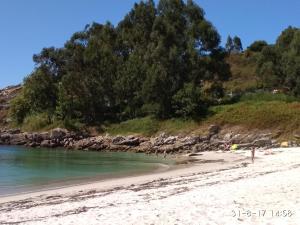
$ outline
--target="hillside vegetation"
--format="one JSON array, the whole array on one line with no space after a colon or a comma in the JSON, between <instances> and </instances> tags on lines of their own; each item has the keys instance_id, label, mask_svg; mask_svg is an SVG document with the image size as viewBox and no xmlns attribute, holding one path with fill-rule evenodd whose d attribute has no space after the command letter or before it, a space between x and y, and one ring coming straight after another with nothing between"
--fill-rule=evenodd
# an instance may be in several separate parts
<instances>
[{"instance_id":1,"label":"hillside vegetation","mask_svg":"<svg viewBox=\"0 0 300 225\"><path fill-rule=\"evenodd\" d=\"M45 48L38 54L34 55L35 69L25 80L19 94L10 103L10 112L8 117L8 103L11 98L0 101L5 107L0 108L0 123L13 127L20 127L26 131L40 131L58 127L79 130L85 129L94 133L154 135L159 132L165 132L175 134L195 132L200 133L210 124L218 124L222 126L238 126L248 129L280 130L287 134L291 134L299 128L300 110L299 106L300 88L300 28L289 27L282 32L275 43L271 45L262 40L257 40L244 51L240 37L228 37L225 48L220 46L221 38L213 24L205 18L205 14L202 8L192 1L172 0L160 0L157 5L152 0L137 2L126 16L115 27L110 23L102 24L94 23L86 26L84 30L74 33L62 48Z\"/></svg>"},{"instance_id":2,"label":"hillside vegetation","mask_svg":"<svg viewBox=\"0 0 300 225\"><path fill-rule=\"evenodd\" d=\"M154 135L160 132L165 132L169 134L203 133L209 125L214 124L219 125L222 127L234 127L238 126L246 131L256 129L267 130L271 132L280 132L282 137L287 137L293 135L293 133L300 130L300 103L295 98L280 94L252 94L242 99L239 103L210 107L210 114L205 118L200 121L176 119L165 120L161 121L154 118L148 117L126 121L119 124L113 124L108 126L103 130L106 132L114 135L119 134L133 134Z\"/></svg>"},{"instance_id":3,"label":"hillside vegetation","mask_svg":"<svg viewBox=\"0 0 300 225\"><path fill-rule=\"evenodd\" d=\"M229 55L226 60L230 67L231 72L231 76L228 81L224 82L224 87L227 93L244 93L244 92L256 90L259 86L260 85L259 78L257 75L257 71L256 58L259 54L251 52L250 55L245 54L247 53L233 54Z\"/></svg>"}]
</instances>

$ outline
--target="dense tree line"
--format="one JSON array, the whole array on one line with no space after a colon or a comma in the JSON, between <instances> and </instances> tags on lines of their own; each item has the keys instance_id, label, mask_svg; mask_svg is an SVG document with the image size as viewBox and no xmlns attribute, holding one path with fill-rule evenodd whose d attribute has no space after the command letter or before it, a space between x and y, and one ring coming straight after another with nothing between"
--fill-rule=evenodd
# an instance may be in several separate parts
<instances>
[{"instance_id":1,"label":"dense tree line","mask_svg":"<svg viewBox=\"0 0 300 225\"><path fill-rule=\"evenodd\" d=\"M222 81L228 79L230 72L230 67L225 62L226 52L220 46L220 37L217 31L211 23L205 19L203 10L191 0L160 0L157 5L151 0L135 3L133 8L116 27L109 23L103 24L94 23L85 27L83 31L75 33L65 44L63 48L45 48L38 54L33 57L36 67L32 74L25 78L22 93L12 103L12 116L18 123L22 123L26 116L46 112L50 120L56 118L63 120L70 119L78 119L86 123L93 123L108 120L123 120L140 116L153 115L159 118L166 118L174 116L187 117L197 117L205 114L207 107L223 95Z\"/></svg>"},{"instance_id":2,"label":"dense tree line","mask_svg":"<svg viewBox=\"0 0 300 225\"><path fill-rule=\"evenodd\" d=\"M262 46L257 65L258 67L258 73L263 83L265 89L270 89L277 88L282 89L286 92L292 94L296 96L300 96L300 29L291 27L287 27L278 38L274 45L265 45L265 43L259 43L258 47L259 46L264 45Z\"/></svg>"}]
</instances>

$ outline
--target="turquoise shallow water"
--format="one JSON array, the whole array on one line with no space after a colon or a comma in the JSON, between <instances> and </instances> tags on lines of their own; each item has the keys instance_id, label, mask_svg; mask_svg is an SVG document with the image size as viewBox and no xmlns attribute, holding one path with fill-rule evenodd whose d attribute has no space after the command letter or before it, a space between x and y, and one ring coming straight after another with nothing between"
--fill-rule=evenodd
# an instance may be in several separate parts
<instances>
[{"instance_id":1,"label":"turquoise shallow water","mask_svg":"<svg viewBox=\"0 0 300 225\"><path fill-rule=\"evenodd\" d=\"M169 165L174 163L171 161L156 157L143 154L127 153L111 153L93 152L73 151L61 149L36 149L20 147L6 146L0 146L0 195L8 195L31 191L53 188L60 186L64 186L76 183L86 183L93 180L98 180L116 177L126 176L136 174L150 172L160 168L161 164Z\"/></svg>"}]
</instances>

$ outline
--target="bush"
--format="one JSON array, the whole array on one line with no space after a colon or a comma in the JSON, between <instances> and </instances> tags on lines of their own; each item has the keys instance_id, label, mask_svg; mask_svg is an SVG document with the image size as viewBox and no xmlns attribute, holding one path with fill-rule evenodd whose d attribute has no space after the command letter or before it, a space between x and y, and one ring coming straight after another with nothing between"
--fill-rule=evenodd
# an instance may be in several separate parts
<instances>
[{"instance_id":1,"label":"bush","mask_svg":"<svg viewBox=\"0 0 300 225\"><path fill-rule=\"evenodd\" d=\"M200 115L204 115L207 111L206 105L203 102L201 97L202 97L201 89L193 84L188 83L190 84L185 84L183 89L179 90L175 96L173 98L173 106L175 110L176 115L180 117L186 118L193 117L191 118L196 118L200 116Z\"/></svg>"},{"instance_id":2,"label":"bush","mask_svg":"<svg viewBox=\"0 0 300 225\"><path fill-rule=\"evenodd\" d=\"M23 93L20 93L16 98L11 101L10 106L10 115L14 123L18 124L16 125L22 124L26 116L29 114L30 110L30 106L29 102L25 100Z\"/></svg>"},{"instance_id":3,"label":"bush","mask_svg":"<svg viewBox=\"0 0 300 225\"><path fill-rule=\"evenodd\" d=\"M256 41L251 44L248 48L250 50L254 52L261 52L264 47L269 45L266 43L268 42L261 40L257 41Z\"/></svg>"},{"instance_id":4,"label":"bush","mask_svg":"<svg viewBox=\"0 0 300 225\"><path fill-rule=\"evenodd\" d=\"M39 113L41 114L36 114L28 116L25 118L22 126L22 129L26 131L39 131L44 129L48 126L52 124L52 123L51 119L47 113Z\"/></svg>"}]
</instances>

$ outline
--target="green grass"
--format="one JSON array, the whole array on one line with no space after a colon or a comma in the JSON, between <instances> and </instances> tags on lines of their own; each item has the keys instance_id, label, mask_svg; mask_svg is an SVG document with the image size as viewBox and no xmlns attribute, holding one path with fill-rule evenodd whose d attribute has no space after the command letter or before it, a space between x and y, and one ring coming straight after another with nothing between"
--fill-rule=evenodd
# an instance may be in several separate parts
<instances>
[{"instance_id":1,"label":"green grass","mask_svg":"<svg viewBox=\"0 0 300 225\"><path fill-rule=\"evenodd\" d=\"M46 113L39 113L41 114L36 114L27 116L21 126L21 130L30 132L37 131L39 132L44 131L48 131L52 129L60 127L61 128L65 128L71 130L81 130L85 129L85 125L81 123L76 120L65 120L67 121L58 120L51 118L48 117ZM19 127L19 125L15 125L15 127Z\"/></svg>"},{"instance_id":2,"label":"green grass","mask_svg":"<svg viewBox=\"0 0 300 225\"><path fill-rule=\"evenodd\" d=\"M164 132L170 134L187 133L198 127L198 123L192 120L174 119L167 120L161 121L156 119L152 117L143 117L145 118L140 118L126 121L118 124L112 124L107 126L104 131L112 135L122 135L139 134L147 136L152 136L159 132Z\"/></svg>"},{"instance_id":3,"label":"green grass","mask_svg":"<svg viewBox=\"0 0 300 225\"><path fill-rule=\"evenodd\" d=\"M139 118L122 122L118 124L111 124L104 128L104 131L112 135L120 135L140 134L144 135L149 136L157 132L159 128L159 124L157 120L156 120L151 117L147 117L143 118Z\"/></svg>"},{"instance_id":4,"label":"green grass","mask_svg":"<svg viewBox=\"0 0 300 225\"><path fill-rule=\"evenodd\" d=\"M206 118L199 122L191 120L173 119L161 121L148 117L131 120L117 124L109 125L104 131L113 135L121 134L123 135L134 134L140 134L149 136L154 135L160 132L165 132L169 134L178 134L201 133L211 124L217 124L221 126L239 126L249 130L254 129L271 130L279 130L290 134L300 128L300 103L295 98L281 94L274 95L263 93L253 94L243 97L241 102L235 103L236 104L215 106L210 108L210 115Z\"/></svg>"},{"instance_id":5,"label":"green grass","mask_svg":"<svg viewBox=\"0 0 300 225\"><path fill-rule=\"evenodd\" d=\"M214 115L208 118L206 122L211 123L222 125L242 126L249 129L274 129L281 130L285 132L291 132L298 129L300 126L300 102L268 101L246 101L231 105L227 105L214 107L210 108Z\"/></svg>"},{"instance_id":6,"label":"green grass","mask_svg":"<svg viewBox=\"0 0 300 225\"><path fill-rule=\"evenodd\" d=\"M22 130L27 131L41 131L45 129L52 124L48 117L46 113L40 113L42 114L37 114L31 115L26 117L22 125Z\"/></svg>"},{"instance_id":7,"label":"green grass","mask_svg":"<svg viewBox=\"0 0 300 225\"><path fill-rule=\"evenodd\" d=\"M168 134L178 134L178 133L182 134L189 133L198 128L199 127L199 123L197 121L191 120L187 120L181 119L175 118L177 119L171 119L163 121L160 121L160 128L159 130Z\"/></svg>"},{"instance_id":8,"label":"green grass","mask_svg":"<svg viewBox=\"0 0 300 225\"><path fill-rule=\"evenodd\" d=\"M295 97L291 96L281 93L275 94L264 92L260 93L250 93L242 96L240 99L241 102L245 102L249 101L254 102L278 101L290 103L299 101L299 99Z\"/></svg>"}]
</instances>

